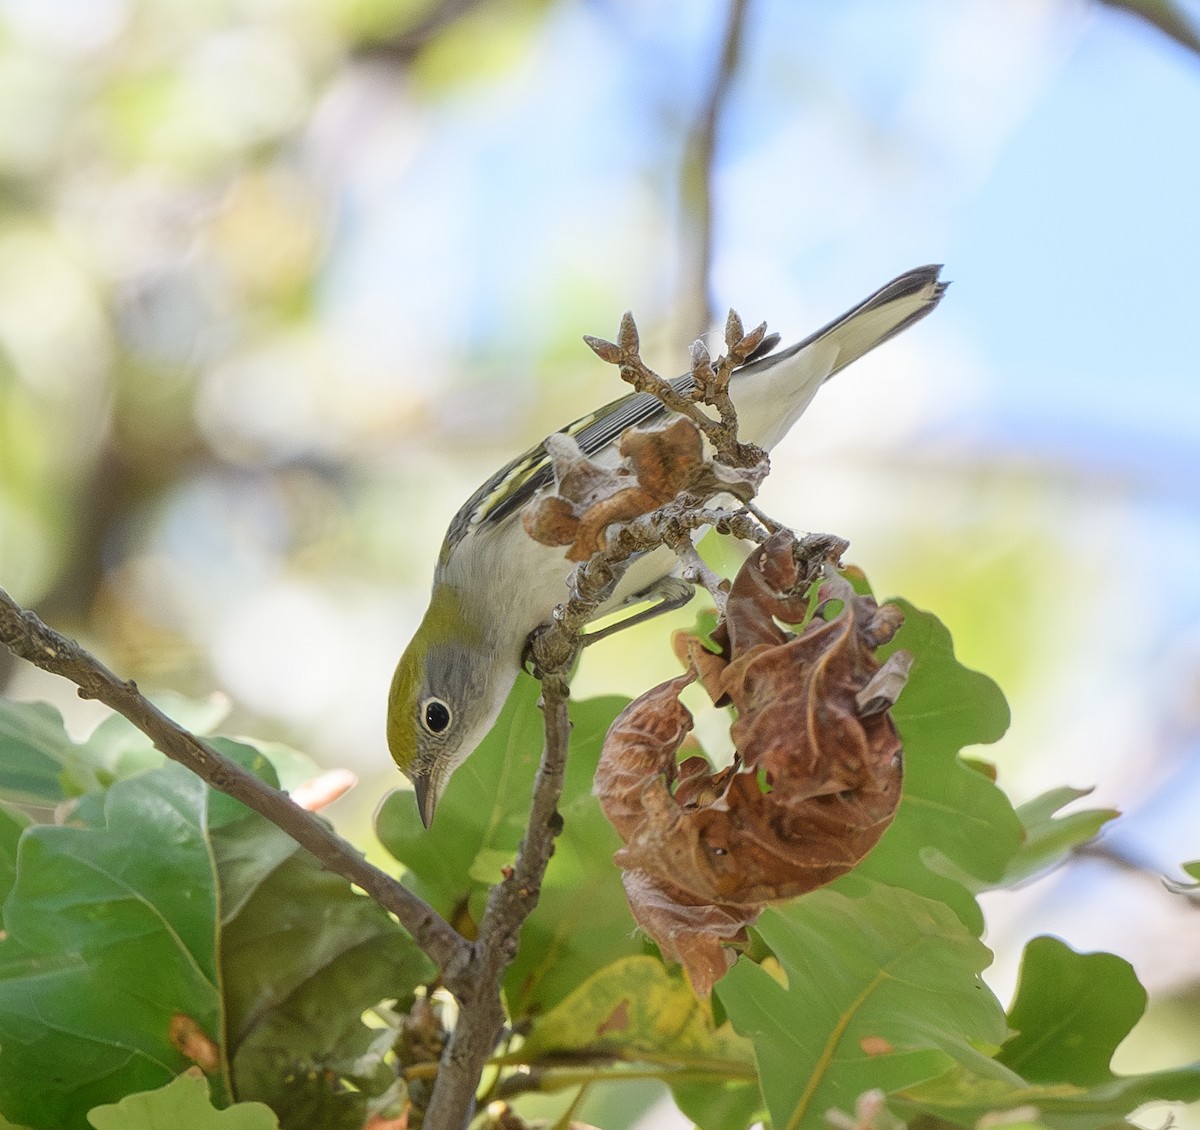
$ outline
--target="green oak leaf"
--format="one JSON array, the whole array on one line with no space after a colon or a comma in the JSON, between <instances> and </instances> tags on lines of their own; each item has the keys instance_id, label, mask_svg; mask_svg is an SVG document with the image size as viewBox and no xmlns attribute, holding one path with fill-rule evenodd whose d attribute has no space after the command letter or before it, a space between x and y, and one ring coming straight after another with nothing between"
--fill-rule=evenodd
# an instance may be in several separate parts
<instances>
[{"instance_id":1,"label":"green oak leaf","mask_svg":"<svg viewBox=\"0 0 1200 1130\"><path fill-rule=\"evenodd\" d=\"M282 1000L263 1012L244 1036L232 1059L237 1096L268 1102L285 1129L305 1130L316 1123L326 1130L342 1127L358 1130L365 1120L368 1099L385 1091L395 1080L394 1069L384 1061L395 1040L395 1031L368 1027L361 1019L362 1013L390 997L410 995L415 982L433 977L432 966L406 941L382 934L336 956ZM311 1114L318 1109L321 1117L314 1123Z\"/></svg>"},{"instance_id":2,"label":"green oak leaf","mask_svg":"<svg viewBox=\"0 0 1200 1130\"><path fill-rule=\"evenodd\" d=\"M166 760L147 736L120 715L107 716L86 739L77 743L67 734L59 710L47 703L0 702L0 797L28 805L52 807L64 801L100 790L146 769L159 767ZM196 734L208 733L228 711L228 704L220 695L198 702L167 692L155 695L153 701L183 727Z\"/></svg>"},{"instance_id":3,"label":"green oak leaf","mask_svg":"<svg viewBox=\"0 0 1200 1130\"><path fill-rule=\"evenodd\" d=\"M319 1093L322 1127L360 1127L365 1119L367 1098L386 1089L396 1077L381 1061L387 1046L375 1048L379 1031L362 1023L362 1013L385 1000L409 1000L416 985L432 979L436 970L403 930L383 910L293 844L289 856L269 873L224 926L222 952L236 1095L270 1103L284 1127L306 1128L315 1094ZM233 833L258 841L284 835L269 825L265 828L233 829Z\"/></svg>"},{"instance_id":4,"label":"green oak leaf","mask_svg":"<svg viewBox=\"0 0 1200 1130\"><path fill-rule=\"evenodd\" d=\"M425 959L418 957L406 933L374 901L356 892L344 878L321 868L317 861L267 821L249 817L232 828L223 830L223 837L263 842L265 857L275 860L281 852L276 844L288 849L286 857L265 876L252 893L222 925L222 948L230 1045L237 1048L248 1032L271 1010L348 953L377 938L385 938L416 967L417 977L408 977L391 992L386 986L353 1015L387 997L401 997L433 971Z\"/></svg>"},{"instance_id":5,"label":"green oak leaf","mask_svg":"<svg viewBox=\"0 0 1200 1130\"><path fill-rule=\"evenodd\" d=\"M4 907L5 936L0 942L0 1109L8 1118L39 1128L85 1127L84 1112L96 1103L159 1086L190 1065L170 1040L171 1019L182 1014L218 1043L222 1028L218 972L215 875L205 828L207 789L199 779L178 765L167 765L114 785L104 797L102 827L35 826L23 832L18 851L16 881ZM227 1086L221 1076L213 1081L222 1099Z\"/></svg>"},{"instance_id":6,"label":"green oak leaf","mask_svg":"<svg viewBox=\"0 0 1200 1130\"><path fill-rule=\"evenodd\" d=\"M927 1124L921 1120L935 1119L934 1125L974 1128L984 1119L995 1121L994 1115L1006 1116L1007 1112L1031 1108L1037 1111L1038 1122L1051 1130L1101 1130L1126 1125L1126 1117L1147 1102L1194 1102L1200 1099L1200 1063L1189 1066L1118 1078L1093 1087L1077 1087L1070 1084L1016 1084L992 1077L984 1077L961 1066L939 1078L909 1088L892 1096L892 1106L916 1128Z\"/></svg>"},{"instance_id":7,"label":"green oak leaf","mask_svg":"<svg viewBox=\"0 0 1200 1130\"><path fill-rule=\"evenodd\" d=\"M4 909L5 936L0 941L0 1111L33 1127L83 1127L86 1110L98 1103L162 1085L190 1064L170 1040L173 1017L189 1017L221 1051L220 1074L212 1081L220 1101L229 1096L229 1057L240 1097L269 1097L291 1127L311 1124L294 1116L303 1087L293 1085L297 1076L320 1081L322 1126L361 1126L369 1093L383 1090L395 1077L383 1063L378 1031L361 1023L362 1012L386 999L404 997L434 973L430 964L387 913L318 863L277 827L176 765L166 764L82 797L70 811L70 827L35 826L24 831L0 809L0 858L20 833L14 887ZM214 737L215 748L277 788L274 765L255 746Z\"/></svg>"},{"instance_id":8,"label":"green oak leaf","mask_svg":"<svg viewBox=\"0 0 1200 1130\"><path fill-rule=\"evenodd\" d=\"M94 1107L88 1114L88 1122L97 1130L162 1130L168 1126L178 1130L278 1130L279 1122L269 1107L258 1102L238 1103L219 1111L210 1102L208 1083L196 1069L191 1069L157 1090L130 1094L114 1104Z\"/></svg>"},{"instance_id":9,"label":"green oak leaf","mask_svg":"<svg viewBox=\"0 0 1200 1130\"><path fill-rule=\"evenodd\" d=\"M362 1126L368 1097L386 1088L395 1078L382 1064L383 1049L371 1053L380 1033L361 1022L362 1013L386 999L404 998L435 973L431 964L392 918L342 877L328 871L279 828L234 800L214 793L208 826L221 890L221 954L227 1039L237 1097L268 1102L285 1128L318 1124L329 1129ZM260 748L218 737L212 741L221 752L276 786L276 768Z\"/></svg>"},{"instance_id":10,"label":"green oak leaf","mask_svg":"<svg viewBox=\"0 0 1200 1130\"><path fill-rule=\"evenodd\" d=\"M1009 711L1002 693L991 679L958 663L948 630L932 615L898 599L905 616L904 624L882 656L901 648L914 658L909 680L891 712L904 745L904 782L902 799L894 820L878 845L855 871L948 904L979 935L984 919L971 891L1000 884L1021 843L1021 824L1007 797L988 777L963 762L959 755L964 746L998 741L1008 727Z\"/></svg>"},{"instance_id":11,"label":"green oak leaf","mask_svg":"<svg viewBox=\"0 0 1200 1130\"><path fill-rule=\"evenodd\" d=\"M115 780L123 779L143 770L161 765L166 760L165 755L155 748L150 738L123 716L115 713L103 719L79 747L79 757L91 768L91 780L103 787ZM201 700L191 699L170 691L159 691L151 696L153 703L181 727L196 735L209 735L228 713L230 703L223 695L215 694ZM95 787L85 775L69 783L76 793L86 792Z\"/></svg>"},{"instance_id":12,"label":"green oak leaf","mask_svg":"<svg viewBox=\"0 0 1200 1130\"><path fill-rule=\"evenodd\" d=\"M1092 790L1061 787L1048 791L1017 807L1016 812L1023 828L1021 843L1016 853L1009 861L999 886L1015 886L1041 875L1062 863L1075 848L1093 839L1107 823L1120 815L1116 809L1086 809L1061 816L1056 815L1063 807L1089 794Z\"/></svg>"},{"instance_id":13,"label":"green oak leaf","mask_svg":"<svg viewBox=\"0 0 1200 1130\"><path fill-rule=\"evenodd\" d=\"M761 1089L757 1082L749 1083L734 1079L719 1081L689 1081L677 1078L671 1081L671 1090L676 1104L683 1113L695 1123L697 1130L743 1130L747 1127L766 1122L766 1110Z\"/></svg>"},{"instance_id":14,"label":"green oak leaf","mask_svg":"<svg viewBox=\"0 0 1200 1130\"><path fill-rule=\"evenodd\" d=\"M1148 998L1131 965L1120 957L1106 953L1079 954L1056 938L1045 936L1031 939L1023 954L1017 992L1009 1012L1009 1023L1014 1033L1002 1047L997 1058L1031 1083L1066 1083L1090 1087L1116 1078L1109 1067L1113 1052L1142 1016Z\"/></svg>"},{"instance_id":15,"label":"green oak leaf","mask_svg":"<svg viewBox=\"0 0 1200 1130\"><path fill-rule=\"evenodd\" d=\"M1112 1054L1143 1013L1147 996L1127 961L1107 953L1079 954L1055 938L1043 937L1032 939L1023 956L1019 985L1008 1019L1014 1032L1000 1049L996 1059L1018 1076L1017 1080L981 1075L966 1064L936 1080L914 1086L894 1098L897 1110L969 1128L986 1116L1022 1108L1035 1108L1040 1122L1053 1130L1096 1130L1123 1123L1136 1108L1150 1101L1194 1102L1200 1098L1200 1064L1130 1076L1116 1076L1109 1067Z\"/></svg>"},{"instance_id":16,"label":"green oak leaf","mask_svg":"<svg viewBox=\"0 0 1200 1130\"><path fill-rule=\"evenodd\" d=\"M852 1111L859 1095L877 1088L889 1094L941 1076L962 1064L976 1074L1018 1084L1020 1079L986 1053L1008 1035L1003 1010L979 975L990 962L991 954L948 906L912 892L850 875L838 889L829 887L764 912L756 929L782 968L784 984L762 966L742 958L714 989L736 1030L753 1042L766 1103L776 1130L820 1125L828 1110Z\"/></svg>"},{"instance_id":17,"label":"green oak leaf","mask_svg":"<svg viewBox=\"0 0 1200 1130\"><path fill-rule=\"evenodd\" d=\"M19 803L54 806L71 795L65 790L64 774L80 760L79 748L66 732L61 715L56 708L44 702L28 703L0 701L0 797Z\"/></svg>"},{"instance_id":18,"label":"green oak leaf","mask_svg":"<svg viewBox=\"0 0 1200 1130\"><path fill-rule=\"evenodd\" d=\"M17 851L21 834L30 823L29 817L13 806L0 802L0 909L10 890L15 880ZM2 924L2 908L0 910L0 924Z\"/></svg>"}]
</instances>

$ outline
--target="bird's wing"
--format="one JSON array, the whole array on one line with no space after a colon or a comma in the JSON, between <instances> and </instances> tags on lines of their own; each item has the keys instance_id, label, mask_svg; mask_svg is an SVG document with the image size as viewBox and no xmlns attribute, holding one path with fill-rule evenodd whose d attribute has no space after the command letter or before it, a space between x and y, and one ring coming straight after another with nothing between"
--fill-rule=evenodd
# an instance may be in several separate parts
<instances>
[{"instance_id":1,"label":"bird's wing","mask_svg":"<svg viewBox=\"0 0 1200 1130\"><path fill-rule=\"evenodd\" d=\"M842 349L831 375L928 314L937 304L948 285L939 281L940 264L913 269L888 283L857 306L785 350L774 353L780 336L771 334L733 375L742 380L792 357L833 333L852 338L852 323L859 322L868 331ZM465 534L480 524L499 522L518 511L553 479L553 469L544 444L539 443L495 473L473 493L452 520L440 555L443 563ZM574 438L584 455L593 455L618 438L626 428L651 422L667 414L663 404L649 393L631 393L577 420L559 431ZM883 319L878 327L872 317L895 302L914 307L905 317L890 323ZM670 380L677 392L687 395L695 384L691 373Z\"/></svg>"}]
</instances>

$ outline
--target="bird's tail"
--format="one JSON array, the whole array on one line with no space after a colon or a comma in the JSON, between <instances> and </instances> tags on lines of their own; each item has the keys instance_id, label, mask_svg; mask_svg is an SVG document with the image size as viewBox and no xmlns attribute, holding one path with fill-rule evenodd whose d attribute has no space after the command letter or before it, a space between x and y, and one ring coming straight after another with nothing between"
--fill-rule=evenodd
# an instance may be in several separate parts
<instances>
[{"instance_id":1,"label":"bird's tail","mask_svg":"<svg viewBox=\"0 0 1200 1130\"><path fill-rule=\"evenodd\" d=\"M749 375L759 368L772 367L819 342L837 347L837 355L828 376L831 376L930 313L937 305L949 284L938 280L942 265L928 265L909 270L885 285L856 306L794 345L750 363L738 372Z\"/></svg>"}]
</instances>

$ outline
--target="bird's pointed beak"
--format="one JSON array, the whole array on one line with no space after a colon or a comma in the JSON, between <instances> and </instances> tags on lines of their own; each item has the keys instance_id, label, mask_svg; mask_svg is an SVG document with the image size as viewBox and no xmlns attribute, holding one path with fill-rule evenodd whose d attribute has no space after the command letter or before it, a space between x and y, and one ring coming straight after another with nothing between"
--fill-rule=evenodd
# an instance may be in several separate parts
<instances>
[{"instance_id":1,"label":"bird's pointed beak","mask_svg":"<svg viewBox=\"0 0 1200 1130\"><path fill-rule=\"evenodd\" d=\"M440 777L432 773L427 775L416 776L412 780L417 806L423 825L427 829L431 826L442 790L442 781Z\"/></svg>"}]
</instances>

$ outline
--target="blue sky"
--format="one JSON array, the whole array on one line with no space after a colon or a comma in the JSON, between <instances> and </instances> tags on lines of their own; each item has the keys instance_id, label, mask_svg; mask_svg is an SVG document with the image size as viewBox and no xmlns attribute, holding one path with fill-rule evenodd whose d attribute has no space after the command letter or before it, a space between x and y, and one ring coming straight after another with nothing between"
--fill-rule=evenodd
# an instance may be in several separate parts
<instances>
[{"instance_id":1,"label":"blue sky","mask_svg":"<svg viewBox=\"0 0 1200 1130\"><path fill-rule=\"evenodd\" d=\"M1015 427L1020 417L1035 417L1071 432L1123 433L1146 453L1167 445L1191 456L1193 498L1200 489L1200 362L1194 345L1200 310L1200 62L1126 19L1095 18L1034 109L1007 143L984 190L960 211L956 241L947 251L962 281L957 311L1000 375L991 398ZM1130 451L1112 451L1117 460L1131 456Z\"/></svg>"}]
</instances>

